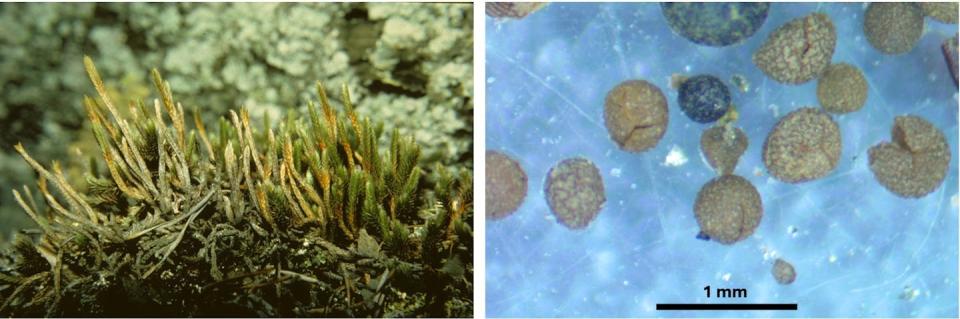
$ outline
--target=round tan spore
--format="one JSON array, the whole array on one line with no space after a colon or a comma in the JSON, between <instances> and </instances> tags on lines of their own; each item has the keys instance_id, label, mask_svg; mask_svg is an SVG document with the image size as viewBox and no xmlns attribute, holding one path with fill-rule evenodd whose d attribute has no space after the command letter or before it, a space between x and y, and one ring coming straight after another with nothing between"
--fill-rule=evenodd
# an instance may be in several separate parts
<instances>
[{"instance_id":1,"label":"round tan spore","mask_svg":"<svg viewBox=\"0 0 960 319\"><path fill-rule=\"evenodd\" d=\"M908 115L896 117L892 132L893 142L884 142L869 148L869 160L870 168L878 182L893 193L905 198L917 198L922 197L936 190L942 183L948 170L951 154L943 133L929 122L917 116Z\"/></svg>"},{"instance_id":2,"label":"round tan spore","mask_svg":"<svg viewBox=\"0 0 960 319\"><path fill-rule=\"evenodd\" d=\"M694 208L695 216L702 232L718 242L729 245L746 238L753 234L760 222L763 212L761 199L756 189L748 180L736 175L724 175L713 179L703 186L697 195Z\"/></svg>"},{"instance_id":3,"label":"round tan spore","mask_svg":"<svg viewBox=\"0 0 960 319\"><path fill-rule=\"evenodd\" d=\"M615 87L607 94L604 106L604 117L605 125L612 140L623 150L631 152L642 152L655 146L665 134L668 122L668 113L667 100L658 87L644 80L630 80L621 83Z\"/></svg>"},{"instance_id":4,"label":"round tan spore","mask_svg":"<svg viewBox=\"0 0 960 319\"><path fill-rule=\"evenodd\" d=\"M915 47L921 37L923 29L923 18L922 11L919 5L915 3L885 2L881 3L872 3L868 5L864 19L864 32L869 43L881 53L892 55L907 53Z\"/></svg>"},{"instance_id":5,"label":"round tan spore","mask_svg":"<svg viewBox=\"0 0 960 319\"><path fill-rule=\"evenodd\" d=\"M748 145L748 139L744 132L739 128L723 125L717 125L708 129L702 134L700 143L702 151L709 165L713 168L721 175L732 174L740 158L745 151Z\"/></svg>"},{"instance_id":6,"label":"round tan spore","mask_svg":"<svg viewBox=\"0 0 960 319\"><path fill-rule=\"evenodd\" d=\"M772 274L775 279L779 284L784 285L788 285L794 282L796 278L796 272L792 264L782 259L776 259L772 269Z\"/></svg>"},{"instance_id":7,"label":"round tan spore","mask_svg":"<svg viewBox=\"0 0 960 319\"><path fill-rule=\"evenodd\" d=\"M868 89L867 82L862 73L857 67L844 63L840 63L829 66L818 81L817 90L817 95L819 102L824 109L831 113L847 113L859 110L865 105Z\"/></svg>"},{"instance_id":8,"label":"round tan spore","mask_svg":"<svg viewBox=\"0 0 960 319\"><path fill-rule=\"evenodd\" d=\"M781 118L766 139L763 149L763 160L770 174L779 180L790 183L796 183L808 181L820 178L826 175L835 168L839 160L841 152L841 137L839 127L828 115L818 108L806 107L794 111Z\"/></svg>"},{"instance_id":9,"label":"round tan spore","mask_svg":"<svg viewBox=\"0 0 960 319\"><path fill-rule=\"evenodd\" d=\"M819 76L829 65L836 46L837 37L834 25L827 15L820 13L815 13L792 20L774 30L764 43L754 54L752 58L755 65L766 75L779 82L789 84L802 84Z\"/></svg>"},{"instance_id":10,"label":"round tan spore","mask_svg":"<svg viewBox=\"0 0 960 319\"><path fill-rule=\"evenodd\" d=\"M958 7L960 3L956 2L922 2L920 5L924 15L932 18L940 22L950 24L958 24Z\"/></svg>"},{"instance_id":11,"label":"round tan spore","mask_svg":"<svg viewBox=\"0 0 960 319\"><path fill-rule=\"evenodd\" d=\"M558 222L571 229L582 229L587 227L600 211L606 199L603 182L598 169L593 163L584 158L571 158L560 162L548 172L545 185L545 192L548 204L556 218Z\"/></svg>"},{"instance_id":12,"label":"round tan spore","mask_svg":"<svg viewBox=\"0 0 960 319\"><path fill-rule=\"evenodd\" d=\"M527 190L527 177L524 171L517 161L507 155L497 151L486 151L486 162L486 218L493 220L501 219L510 215L518 209L525 197Z\"/></svg>"}]
</instances>

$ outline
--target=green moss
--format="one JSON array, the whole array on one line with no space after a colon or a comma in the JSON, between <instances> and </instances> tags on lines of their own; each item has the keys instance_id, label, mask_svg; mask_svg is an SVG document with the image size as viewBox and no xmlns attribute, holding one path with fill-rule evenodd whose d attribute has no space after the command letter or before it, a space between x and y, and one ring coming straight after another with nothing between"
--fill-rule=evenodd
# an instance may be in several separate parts
<instances>
[{"instance_id":1,"label":"green moss","mask_svg":"<svg viewBox=\"0 0 960 319\"><path fill-rule=\"evenodd\" d=\"M139 103L127 115L119 112L89 57L84 63L100 99L84 98L84 105L99 147L100 158L82 191L69 184L59 164L41 165L18 143L17 150L39 175L40 200L28 192L13 191L20 205L42 230L36 246L22 240L5 254L21 266L0 270L0 278L13 279L0 286L0 313L7 316L134 316L145 315L192 316L222 315L249 316L464 316L472 315L472 177L467 171L453 176L442 166L435 167L439 177L432 189L420 182L419 145L395 129L388 140L381 140L381 128L355 112L345 85L342 91L343 111L337 111L318 84L319 108L310 103L306 122L289 115L277 128L253 126L245 109L222 120L216 134L210 134L199 116L188 124L182 105L174 100L170 86L155 70L153 74L159 97L149 104Z\"/></svg>"}]
</instances>

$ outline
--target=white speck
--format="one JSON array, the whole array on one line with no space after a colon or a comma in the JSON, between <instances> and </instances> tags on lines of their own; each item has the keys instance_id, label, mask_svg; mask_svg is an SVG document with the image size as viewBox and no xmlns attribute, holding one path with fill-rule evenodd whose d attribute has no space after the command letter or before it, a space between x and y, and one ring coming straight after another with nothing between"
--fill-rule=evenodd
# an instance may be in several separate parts
<instances>
[{"instance_id":1,"label":"white speck","mask_svg":"<svg viewBox=\"0 0 960 319\"><path fill-rule=\"evenodd\" d=\"M835 263L837 259L837 256L836 256L832 254L829 257L828 261L831 263Z\"/></svg>"},{"instance_id":2,"label":"white speck","mask_svg":"<svg viewBox=\"0 0 960 319\"><path fill-rule=\"evenodd\" d=\"M610 174L611 176L619 178L622 174L622 170L619 168L613 168L612 170L611 168Z\"/></svg>"},{"instance_id":3,"label":"white speck","mask_svg":"<svg viewBox=\"0 0 960 319\"><path fill-rule=\"evenodd\" d=\"M635 183L633 183L630 185L630 189L636 189L637 187ZM954 197L955 200L956 196L956 194ZM954 205L955 207L957 206L955 205Z\"/></svg>"},{"instance_id":4,"label":"white speck","mask_svg":"<svg viewBox=\"0 0 960 319\"><path fill-rule=\"evenodd\" d=\"M557 121L557 117L555 116L551 116L548 120L547 124L551 124Z\"/></svg>"},{"instance_id":5,"label":"white speck","mask_svg":"<svg viewBox=\"0 0 960 319\"><path fill-rule=\"evenodd\" d=\"M629 281L625 280L623 282L624 287L625 286L629 286Z\"/></svg>"},{"instance_id":6,"label":"white speck","mask_svg":"<svg viewBox=\"0 0 960 319\"><path fill-rule=\"evenodd\" d=\"M874 66L879 66L880 62L880 60L875 60L873 63Z\"/></svg>"},{"instance_id":7,"label":"white speck","mask_svg":"<svg viewBox=\"0 0 960 319\"><path fill-rule=\"evenodd\" d=\"M796 238L798 235L798 228L792 225L789 225L787 229L788 234L793 238Z\"/></svg>"},{"instance_id":8,"label":"white speck","mask_svg":"<svg viewBox=\"0 0 960 319\"><path fill-rule=\"evenodd\" d=\"M936 74L931 72L931 73L928 74L928 78L930 82L934 82L938 79L937 78Z\"/></svg>"},{"instance_id":9,"label":"white speck","mask_svg":"<svg viewBox=\"0 0 960 319\"><path fill-rule=\"evenodd\" d=\"M960 198L958 198L958 194L955 194L951 196L951 202L952 208L956 209L959 205L960 207Z\"/></svg>"},{"instance_id":10,"label":"white speck","mask_svg":"<svg viewBox=\"0 0 960 319\"><path fill-rule=\"evenodd\" d=\"M770 109L773 113L774 117L779 117L779 106L776 104L770 104L769 106L768 104L768 109Z\"/></svg>"},{"instance_id":11,"label":"white speck","mask_svg":"<svg viewBox=\"0 0 960 319\"><path fill-rule=\"evenodd\" d=\"M490 84L495 82L496 80L496 78L494 77L488 77L487 79L487 83Z\"/></svg>"},{"instance_id":12,"label":"white speck","mask_svg":"<svg viewBox=\"0 0 960 319\"><path fill-rule=\"evenodd\" d=\"M684 68L685 72L691 72L692 68L691 65L686 65Z\"/></svg>"},{"instance_id":13,"label":"white speck","mask_svg":"<svg viewBox=\"0 0 960 319\"><path fill-rule=\"evenodd\" d=\"M722 280L727 281L729 281L731 277L731 274L729 273L727 273L722 276Z\"/></svg>"},{"instance_id":14,"label":"white speck","mask_svg":"<svg viewBox=\"0 0 960 319\"><path fill-rule=\"evenodd\" d=\"M758 166L756 166L753 171L753 174L758 177L762 176L763 174L763 173L762 169Z\"/></svg>"},{"instance_id":15,"label":"white speck","mask_svg":"<svg viewBox=\"0 0 960 319\"><path fill-rule=\"evenodd\" d=\"M670 167L676 167L684 165L688 160L682 149L680 149L677 145L673 145L670 150L665 159L662 165Z\"/></svg>"}]
</instances>

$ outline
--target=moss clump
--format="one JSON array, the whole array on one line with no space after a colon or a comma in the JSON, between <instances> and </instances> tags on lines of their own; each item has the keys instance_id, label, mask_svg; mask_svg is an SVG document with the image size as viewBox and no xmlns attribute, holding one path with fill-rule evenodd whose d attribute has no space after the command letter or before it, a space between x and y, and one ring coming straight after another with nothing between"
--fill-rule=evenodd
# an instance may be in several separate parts
<instances>
[{"instance_id":1,"label":"moss clump","mask_svg":"<svg viewBox=\"0 0 960 319\"><path fill-rule=\"evenodd\" d=\"M289 115L276 129L255 130L245 109L219 121L210 134L197 114L188 125L182 105L175 103L169 86L154 69L153 78L160 95L151 105L131 103L129 117L118 112L89 57L84 64L101 100L85 97L84 104L100 149L101 160L92 164L84 187L69 185L57 161L49 168L35 161L19 143L15 148L39 174L39 197L26 187L13 195L41 230L34 242L22 240L4 256L16 266L0 269L0 312L5 316L433 316L472 316L472 176L466 172L454 177L441 166L433 190L420 183L419 145L394 131L384 152L378 147L382 129L354 112L347 89L343 89L344 112L335 111L319 84L320 110L309 103L309 121L302 122Z\"/></svg>"}]
</instances>

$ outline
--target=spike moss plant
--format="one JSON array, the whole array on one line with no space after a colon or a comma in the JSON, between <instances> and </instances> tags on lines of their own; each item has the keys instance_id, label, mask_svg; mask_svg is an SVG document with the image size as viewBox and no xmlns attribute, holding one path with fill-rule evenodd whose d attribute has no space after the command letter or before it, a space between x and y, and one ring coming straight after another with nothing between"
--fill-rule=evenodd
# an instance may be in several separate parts
<instances>
[{"instance_id":1,"label":"spike moss plant","mask_svg":"<svg viewBox=\"0 0 960 319\"><path fill-rule=\"evenodd\" d=\"M389 150L378 149L383 128L354 113L346 86L342 91L343 110L337 112L318 83L319 106L309 103L309 116L302 121L290 115L274 129L268 122L257 130L243 109L209 128L194 111L189 121L181 104L175 102L169 87L156 70L151 73L160 97L151 104L135 103L123 114L112 102L90 57L83 62L100 99L85 97L83 103L100 151L91 163L83 185L71 185L57 161L48 167L34 160L20 144L14 147L38 174L37 187L13 191L18 202L39 227L39 231L24 231L3 255L0 270L0 313L4 316L90 316L123 315L202 316L211 315L266 316L472 316L472 175L453 176L438 166L436 181L430 189L420 180L424 170L417 166L419 149L415 141L394 131L389 137Z\"/></svg>"}]
</instances>

